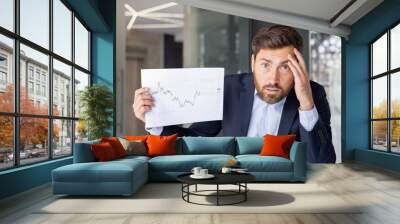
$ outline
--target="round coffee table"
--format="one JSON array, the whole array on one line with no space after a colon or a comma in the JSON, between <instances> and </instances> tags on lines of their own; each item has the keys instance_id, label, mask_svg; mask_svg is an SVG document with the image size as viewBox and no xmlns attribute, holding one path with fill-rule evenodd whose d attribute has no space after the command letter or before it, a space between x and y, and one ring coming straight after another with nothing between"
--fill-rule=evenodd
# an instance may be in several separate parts
<instances>
[{"instance_id":1,"label":"round coffee table","mask_svg":"<svg viewBox=\"0 0 400 224\"><path fill-rule=\"evenodd\" d=\"M177 180L182 183L181 192L182 190L182 199L187 202L190 203L202 205L217 205L217 206L238 204L247 200L247 193L249 190L246 184L255 180L255 178L253 175L246 173L226 173L228 174L217 173L213 174L215 177L211 179L195 179L190 177L191 173L186 174L178 175ZM190 200L190 196L216 197L216 204L209 204L197 203ZM239 200L229 203L221 203L221 197L231 197L234 196L240 196ZM198 190L196 185L215 185L217 189L213 190ZM238 186L237 190L230 190L220 189L220 185L234 185ZM196 186L194 191L190 191L190 186L194 186L192 185ZM206 194L204 193L215 192L215 194Z\"/></svg>"}]
</instances>

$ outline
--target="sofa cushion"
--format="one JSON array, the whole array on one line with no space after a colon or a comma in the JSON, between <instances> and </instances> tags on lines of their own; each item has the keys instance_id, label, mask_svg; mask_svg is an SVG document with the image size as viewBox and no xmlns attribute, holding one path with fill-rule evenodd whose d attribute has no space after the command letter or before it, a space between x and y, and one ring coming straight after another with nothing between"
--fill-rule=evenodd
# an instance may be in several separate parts
<instances>
[{"instance_id":1,"label":"sofa cushion","mask_svg":"<svg viewBox=\"0 0 400 224\"><path fill-rule=\"evenodd\" d=\"M291 160L286 159L282 157L272 156L249 155L239 155L235 157L238 161L241 168L247 168L249 172L292 172L293 170L293 164Z\"/></svg>"},{"instance_id":2,"label":"sofa cushion","mask_svg":"<svg viewBox=\"0 0 400 224\"><path fill-rule=\"evenodd\" d=\"M117 158L118 158L111 144L107 142L103 142L98 144L93 144L91 145L91 149L96 159L96 161L100 161L100 162L113 160Z\"/></svg>"},{"instance_id":3,"label":"sofa cushion","mask_svg":"<svg viewBox=\"0 0 400 224\"><path fill-rule=\"evenodd\" d=\"M214 172L218 171L226 164L229 159L236 159L230 155L205 154L207 155L186 155L164 156L154 157L149 160L149 170L154 172L155 171L160 171L167 172L171 171L180 172L190 172L193 167L202 167Z\"/></svg>"},{"instance_id":4,"label":"sofa cushion","mask_svg":"<svg viewBox=\"0 0 400 224\"><path fill-rule=\"evenodd\" d=\"M176 146L177 134L172 134L174 135L166 136L162 136L152 135L148 136L148 137L146 141L148 149L148 156L153 157L158 156L171 155L175 155L176 153Z\"/></svg>"},{"instance_id":5,"label":"sofa cushion","mask_svg":"<svg viewBox=\"0 0 400 224\"><path fill-rule=\"evenodd\" d=\"M183 154L191 155L208 154L219 154L234 155L235 151L235 143L233 137L182 137L181 148Z\"/></svg>"},{"instance_id":6,"label":"sofa cushion","mask_svg":"<svg viewBox=\"0 0 400 224\"><path fill-rule=\"evenodd\" d=\"M144 142L140 140L128 140L124 138L120 138L120 137L118 138L125 150L127 156L130 155L137 155L146 156L147 154L147 150L145 142Z\"/></svg>"},{"instance_id":7,"label":"sofa cushion","mask_svg":"<svg viewBox=\"0 0 400 224\"><path fill-rule=\"evenodd\" d=\"M253 154L258 154L260 153L263 146L263 137L236 137L237 146L236 147L236 155Z\"/></svg>"},{"instance_id":8,"label":"sofa cushion","mask_svg":"<svg viewBox=\"0 0 400 224\"><path fill-rule=\"evenodd\" d=\"M121 158L126 156L126 152L123 146L117 137L104 137L102 138L101 139L102 143L105 142L106 142L110 143L114 151L117 158Z\"/></svg>"},{"instance_id":9,"label":"sofa cushion","mask_svg":"<svg viewBox=\"0 0 400 224\"><path fill-rule=\"evenodd\" d=\"M260 153L260 155L265 156L279 156L288 159L290 159L290 149L292 145L295 140L296 136L295 134L285 135L278 135L280 136L270 135L268 134L264 136L264 144L262 149Z\"/></svg>"},{"instance_id":10,"label":"sofa cushion","mask_svg":"<svg viewBox=\"0 0 400 224\"><path fill-rule=\"evenodd\" d=\"M64 182L127 182L132 181L132 177L135 172L147 172L147 164L145 161L138 159L120 159L122 160L117 160L105 162L100 162L80 163L72 164L60 167L52 171L53 181Z\"/></svg>"}]
</instances>

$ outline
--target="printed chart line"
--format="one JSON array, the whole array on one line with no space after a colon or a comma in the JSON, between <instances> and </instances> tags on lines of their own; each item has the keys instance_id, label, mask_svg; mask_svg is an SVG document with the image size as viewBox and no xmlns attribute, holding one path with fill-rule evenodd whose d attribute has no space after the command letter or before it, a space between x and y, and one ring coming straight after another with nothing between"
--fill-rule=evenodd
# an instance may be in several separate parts
<instances>
[{"instance_id":1,"label":"printed chart line","mask_svg":"<svg viewBox=\"0 0 400 224\"><path fill-rule=\"evenodd\" d=\"M177 102L178 106L182 108L183 106L184 108L187 104L189 105L194 106L197 98L201 96L201 92L198 90L196 90L193 96L189 99L186 98L182 99L174 94L171 90L169 90L162 86L160 82L157 82L157 89L151 92L150 91L151 95L162 94L166 96L169 96L171 101L173 102ZM220 87L216 90L219 92L220 91Z\"/></svg>"}]
</instances>

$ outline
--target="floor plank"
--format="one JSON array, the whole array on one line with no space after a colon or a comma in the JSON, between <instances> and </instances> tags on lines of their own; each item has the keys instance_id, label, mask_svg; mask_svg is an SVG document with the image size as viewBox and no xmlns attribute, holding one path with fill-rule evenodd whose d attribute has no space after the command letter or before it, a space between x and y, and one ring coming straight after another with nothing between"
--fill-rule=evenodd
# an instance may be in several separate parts
<instances>
[{"instance_id":1,"label":"floor plank","mask_svg":"<svg viewBox=\"0 0 400 224\"><path fill-rule=\"evenodd\" d=\"M359 203L365 205L360 214L42 214L32 213L38 208L56 199L51 193L50 185L45 185L4 200L0 201L0 223L31 224L54 224L75 223L90 224L94 223L123 224L137 223L144 224L209 224L218 224L222 223L237 224L257 224L266 223L273 224L287 223L292 224L305 223L309 224L318 223L332 224L337 223L362 224L366 223L395 224L400 223L400 174L382 169L355 162L348 162L341 164L314 164L309 166L308 183L314 183L322 186L350 203Z\"/></svg>"}]
</instances>

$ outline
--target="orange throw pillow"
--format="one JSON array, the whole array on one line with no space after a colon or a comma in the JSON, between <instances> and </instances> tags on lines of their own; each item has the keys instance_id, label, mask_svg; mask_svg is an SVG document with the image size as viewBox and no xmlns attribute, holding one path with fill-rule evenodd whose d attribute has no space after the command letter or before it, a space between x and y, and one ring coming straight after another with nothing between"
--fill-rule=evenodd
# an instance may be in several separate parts
<instances>
[{"instance_id":1,"label":"orange throw pillow","mask_svg":"<svg viewBox=\"0 0 400 224\"><path fill-rule=\"evenodd\" d=\"M131 141L136 141L138 140L143 141L145 142L149 135L135 136L131 136L127 135L123 137L126 138L124 139Z\"/></svg>"},{"instance_id":2,"label":"orange throw pillow","mask_svg":"<svg viewBox=\"0 0 400 224\"><path fill-rule=\"evenodd\" d=\"M176 146L177 134L173 134L175 135L167 136L163 136L149 135L146 140L148 148L148 156L152 157L164 155L175 155L176 153Z\"/></svg>"},{"instance_id":3,"label":"orange throw pillow","mask_svg":"<svg viewBox=\"0 0 400 224\"><path fill-rule=\"evenodd\" d=\"M268 134L264 136L264 142L263 147L260 153L260 155L265 156L278 156L283 157L287 159L290 159L290 149L292 145L296 138L296 135L283 135L279 136L269 135Z\"/></svg>"},{"instance_id":4,"label":"orange throw pillow","mask_svg":"<svg viewBox=\"0 0 400 224\"><path fill-rule=\"evenodd\" d=\"M101 140L101 142L106 142L110 143L110 144L114 150L115 154L117 157L118 158L125 157L126 155L126 151L123 146L118 139L119 138L113 137L103 137Z\"/></svg>"},{"instance_id":5,"label":"orange throw pillow","mask_svg":"<svg viewBox=\"0 0 400 224\"><path fill-rule=\"evenodd\" d=\"M112 160L117 158L117 155L116 157L115 152L110 143L106 142L104 142L97 144L93 144L91 145L91 149L96 159L96 160L101 162L103 161L107 161Z\"/></svg>"}]
</instances>

